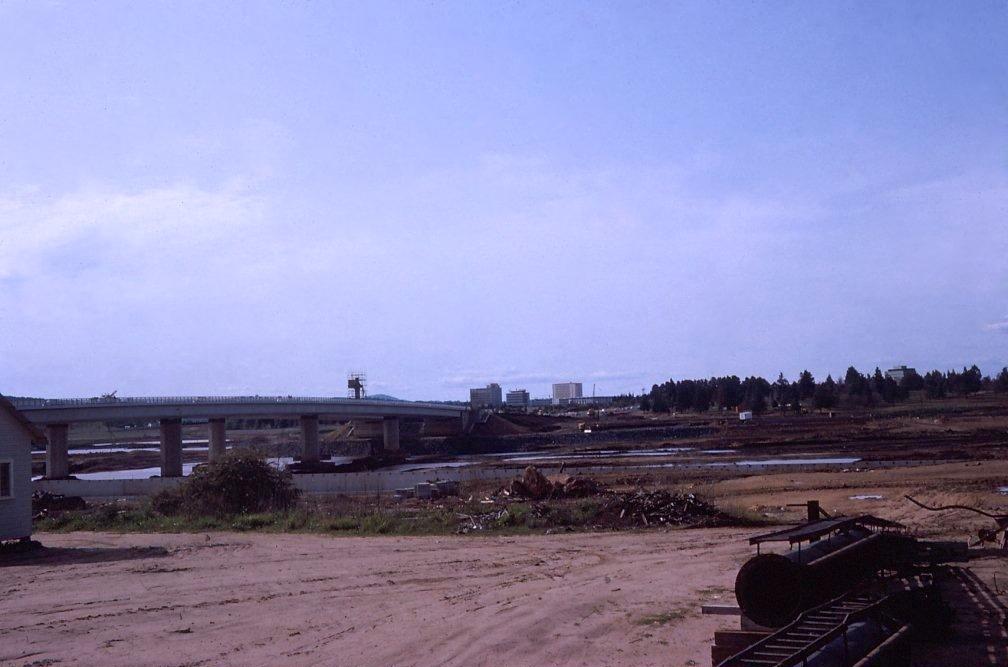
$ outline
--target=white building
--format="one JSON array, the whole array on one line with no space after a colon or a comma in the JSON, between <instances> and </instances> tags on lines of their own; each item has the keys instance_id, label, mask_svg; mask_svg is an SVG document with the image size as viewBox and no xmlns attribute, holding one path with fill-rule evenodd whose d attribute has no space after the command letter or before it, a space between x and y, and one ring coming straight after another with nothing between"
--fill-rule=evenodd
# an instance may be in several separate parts
<instances>
[{"instance_id":1,"label":"white building","mask_svg":"<svg viewBox=\"0 0 1008 667\"><path fill-rule=\"evenodd\" d=\"M45 439L32 424L5 399L0 396L0 541L30 538L32 526L31 501L31 446L33 442L41 444Z\"/></svg>"},{"instance_id":2,"label":"white building","mask_svg":"<svg viewBox=\"0 0 1008 667\"><path fill-rule=\"evenodd\" d=\"M563 404L571 399L582 397L582 383L576 382L566 382L564 383L554 383L552 386L552 394L553 404L558 405Z\"/></svg>"}]
</instances>

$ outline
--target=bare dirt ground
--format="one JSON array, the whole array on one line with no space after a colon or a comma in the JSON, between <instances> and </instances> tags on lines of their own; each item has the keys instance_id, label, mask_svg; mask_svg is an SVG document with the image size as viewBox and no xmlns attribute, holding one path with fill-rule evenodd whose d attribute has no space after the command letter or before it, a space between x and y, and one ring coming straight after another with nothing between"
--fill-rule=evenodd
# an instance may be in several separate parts
<instances>
[{"instance_id":1,"label":"bare dirt ground","mask_svg":"<svg viewBox=\"0 0 1008 667\"><path fill-rule=\"evenodd\" d=\"M713 481L700 479L693 483L692 489L722 506L731 506L784 521L800 521L805 509L788 505L800 504L809 499L818 499L828 511L851 515L869 513L904 523L919 537L963 540L976 536L978 528L994 528L992 519L964 511L933 513L915 506L903 497L910 495L929 505L962 504L982 508L993 513L1008 513L1008 495L998 492L999 487L1008 487L1008 460L985 460L888 469L861 469L854 466L844 471L761 475Z\"/></svg>"},{"instance_id":2,"label":"bare dirt ground","mask_svg":"<svg viewBox=\"0 0 1008 667\"><path fill-rule=\"evenodd\" d=\"M745 540L755 529L693 530L520 536L344 537L234 533L129 535L97 533L43 534L36 536L51 549L43 558L0 561L0 663L15 665L292 665L709 665L713 630L737 627L738 618L700 616L702 602L734 603L732 587L738 567L752 553ZM699 493L723 507L784 521L801 521L804 510L788 506L817 498L829 512L874 514L906 523L920 537L965 540L994 525L991 519L960 511L934 515L905 501L905 493L932 504L965 504L1008 514L1008 447L1008 407L1001 398L952 402L942 408L902 406L860 415L768 416L757 424L741 425L727 418L707 436L675 442L696 448L731 448L741 455L820 454L859 456L869 461L908 459L935 461L935 465L869 470L859 463L835 472L744 475L722 468L620 473L603 480L615 487L671 488ZM965 602L951 641L930 647L914 665L1008 665L1008 560L990 550L950 580L947 588Z\"/></svg>"},{"instance_id":3,"label":"bare dirt ground","mask_svg":"<svg viewBox=\"0 0 1008 667\"><path fill-rule=\"evenodd\" d=\"M709 640L725 618L699 615L702 601L731 601L735 571L750 553L739 528L658 532L502 537L346 538L297 535L202 534L192 535L121 535L86 533L36 536L55 551L38 562L8 562L2 567L3 589L0 618L0 663L16 665L191 665L214 664L353 665L709 665Z\"/></svg>"},{"instance_id":4,"label":"bare dirt ground","mask_svg":"<svg viewBox=\"0 0 1008 667\"><path fill-rule=\"evenodd\" d=\"M261 665L709 665L713 630L737 628L737 617L699 615L701 603L734 603L732 588L737 569L753 552L744 539L758 530L738 528L523 536L343 537L235 533L126 535L99 533L39 534L47 553L0 560L0 663L15 665ZM920 537L963 540L975 537L978 527L993 528L992 520L962 511L934 514L913 506L901 497L907 492L935 504L966 503L997 512L1008 509L1008 499L996 489L1008 483L1008 461L990 459L886 470L850 470L825 473L784 473L722 479L702 477L655 481L699 492L721 504L787 520L801 520L803 509L787 505L817 497L830 512L871 513L905 522ZM1008 665L1008 559L989 547L983 559L972 562L946 586L963 604L952 640L917 650L914 665Z\"/></svg>"}]
</instances>

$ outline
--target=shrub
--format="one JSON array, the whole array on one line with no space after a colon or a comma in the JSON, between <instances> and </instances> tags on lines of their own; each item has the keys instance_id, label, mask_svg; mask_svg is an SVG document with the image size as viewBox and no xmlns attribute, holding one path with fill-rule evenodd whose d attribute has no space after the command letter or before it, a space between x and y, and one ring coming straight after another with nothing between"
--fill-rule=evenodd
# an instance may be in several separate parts
<instances>
[{"instance_id":1,"label":"shrub","mask_svg":"<svg viewBox=\"0 0 1008 667\"><path fill-rule=\"evenodd\" d=\"M299 492L293 485L290 473L279 470L267 463L264 457L254 452L244 451L230 451L218 461L195 468L192 474L177 488L159 493L152 500L152 509L166 515L183 514L187 516L228 516L289 509L297 500Z\"/></svg>"}]
</instances>

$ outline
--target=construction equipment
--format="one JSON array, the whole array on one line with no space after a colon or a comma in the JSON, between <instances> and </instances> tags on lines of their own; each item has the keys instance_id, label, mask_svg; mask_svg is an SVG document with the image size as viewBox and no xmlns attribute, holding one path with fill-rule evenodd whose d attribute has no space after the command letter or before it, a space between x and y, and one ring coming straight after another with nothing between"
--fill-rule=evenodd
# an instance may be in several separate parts
<instances>
[{"instance_id":1,"label":"construction equipment","mask_svg":"<svg viewBox=\"0 0 1008 667\"><path fill-rule=\"evenodd\" d=\"M997 527L993 530L981 528L978 532L978 539L974 546L988 542L996 542L1000 533L1002 550L1008 550L1008 515L991 513L975 507L963 505L929 506L908 495L903 496L914 504L926 510L936 512L954 510L962 510L971 511L990 518L994 520Z\"/></svg>"},{"instance_id":2,"label":"construction equipment","mask_svg":"<svg viewBox=\"0 0 1008 667\"><path fill-rule=\"evenodd\" d=\"M814 500L807 502L808 523L752 537L749 542L757 547L757 554L744 564L737 575L735 589L741 621L741 630L716 632L711 661L721 667L887 667L909 665L906 644L911 634L930 635L949 625L951 612L941 600L930 573L921 573L920 565L962 559L958 543L920 542L907 535L902 524L869 515L829 517ZM760 553L761 545L774 542L787 543L792 549L784 554Z\"/></svg>"},{"instance_id":3,"label":"construction equipment","mask_svg":"<svg viewBox=\"0 0 1008 667\"><path fill-rule=\"evenodd\" d=\"M900 524L868 515L841 517L814 521L801 526L752 537L750 543L758 546L770 542L788 542L794 549L784 554L758 554L743 565L737 576L735 584L736 598L743 613L754 622L765 627L779 627L790 622L803 611L832 598L882 569L894 569L913 560L914 540L900 532L904 529Z\"/></svg>"},{"instance_id":4,"label":"construction equipment","mask_svg":"<svg viewBox=\"0 0 1008 667\"><path fill-rule=\"evenodd\" d=\"M366 382L366 375L361 371L349 372L347 384L349 398L360 399L366 396L365 386Z\"/></svg>"},{"instance_id":5,"label":"construction equipment","mask_svg":"<svg viewBox=\"0 0 1008 667\"><path fill-rule=\"evenodd\" d=\"M880 585L859 587L802 613L792 622L720 663L719 667L861 667L900 664L909 657L904 645L914 627L924 630L941 616L941 602L929 574L884 582Z\"/></svg>"}]
</instances>

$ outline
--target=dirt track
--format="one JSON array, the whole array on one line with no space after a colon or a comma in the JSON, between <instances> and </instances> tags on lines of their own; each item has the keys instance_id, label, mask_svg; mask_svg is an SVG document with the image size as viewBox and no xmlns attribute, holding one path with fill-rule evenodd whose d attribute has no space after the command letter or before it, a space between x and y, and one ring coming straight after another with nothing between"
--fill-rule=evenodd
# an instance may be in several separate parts
<instances>
[{"instance_id":1,"label":"dirt track","mask_svg":"<svg viewBox=\"0 0 1008 667\"><path fill-rule=\"evenodd\" d=\"M56 551L37 563L4 563L0 624L0 663L19 665L36 664L129 665L264 664L307 665L708 665L709 639L725 620L698 615L701 601L732 600L731 588L737 567L750 552L741 537L750 531L722 529L662 532L482 538L335 538L301 535L118 535L86 533L37 536Z\"/></svg>"},{"instance_id":2,"label":"dirt track","mask_svg":"<svg viewBox=\"0 0 1008 667\"><path fill-rule=\"evenodd\" d=\"M738 624L733 617L700 617L699 606L706 601L733 603L731 588L738 566L752 553L744 540L753 530L721 529L496 537L479 536L334 538L326 536L216 533L190 535L38 534L51 550L40 559L0 560L0 663L15 665L260 665L707 665L713 630ZM1008 484L1008 461L985 460L888 470L773 474L725 480L692 479L687 484L720 503L797 520L804 510L785 506L818 497L830 511L875 513L905 522L920 535L963 540L992 521L964 511L937 515L909 505L901 496L910 492L931 503L971 503L1002 511L1008 501L996 488ZM961 664L1002 664L1006 641L999 623L987 623L994 630L976 638L964 630L953 655L999 656L993 661ZM992 574L1003 572L1003 559L995 558L978 571L996 592ZM1005 608L995 601L977 613L984 619L1003 617ZM852 500L858 494L879 495L881 499Z\"/></svg>"}]
</instances>

